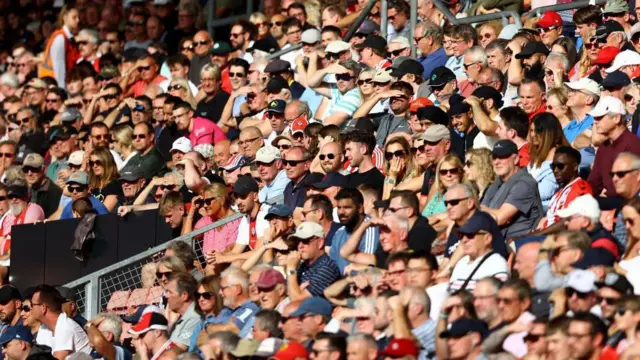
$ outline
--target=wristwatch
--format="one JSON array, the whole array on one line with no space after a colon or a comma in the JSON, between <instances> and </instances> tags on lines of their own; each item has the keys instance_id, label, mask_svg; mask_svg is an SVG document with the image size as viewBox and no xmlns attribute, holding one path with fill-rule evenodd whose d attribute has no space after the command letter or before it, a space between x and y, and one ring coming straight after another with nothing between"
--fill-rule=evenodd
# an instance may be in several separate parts
<instances>
[{"instance_id":1,"label":"wristwatch","mask_svg":"<svg viewBox=\"0 0 640 360\"><path fill-rule=\"evenodd\" d=\"M288 271L287 269L287 274L291 276L298 274L296 273L298 272L294 269L289 269Z\"/></svg>"}]
</instances>

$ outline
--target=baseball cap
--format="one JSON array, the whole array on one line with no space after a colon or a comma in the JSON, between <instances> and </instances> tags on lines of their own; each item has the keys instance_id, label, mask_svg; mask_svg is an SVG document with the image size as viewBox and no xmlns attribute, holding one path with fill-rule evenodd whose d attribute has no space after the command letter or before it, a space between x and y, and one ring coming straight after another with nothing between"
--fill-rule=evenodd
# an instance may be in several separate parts
<instances>
[{"instance_id":1,"label":"baseball cap","mask_svg":"<svg viewBox=\"0 0 640 360\"><path fill-rule=\"evenodd\" d=\"M280 217L287 218L292 216L293 212L293 211L288 205L284 204L277 204L270 207L266 215L265 214L265 219L268 220L273 217Z\"/></svg>"},{"instance_id":2,"label":"baseball cap","mask_svg":"<svg viewBox=\"0 0 640 360\"><path fill-rule=\"evenodd\" d=\"M193 146L193 151L195 151L201 154L204 158L208 159L212 158L214 154L213 145L206 143L202 144L199 144L194 147Z\"/></svg>"},{"instance_id":3,"label":"baseball cap","mask_svg":"<svg viewBox=\"0 0 640 360\"><path fill-rule=\"evenodd\" d=\"M268 82L265 89L268 93L273 94L279 94L282 90L283 89L290 89L290 87L286 80L280 76L273 76Z\"/></svg>"},{"instance_id":4,"label":"baseball cap","mask_svg":"<svg viewBox=\"0 0 640 360\"><path fill-rule=\"evenodd\" d=\"M264 163L270 163L276 160L281 159L281 154L277 147L270 146L265 146L261 148L256 152L255 162Z\"/></svg>"},{"instance_id":5,"label":"baseball cap","mask_svg":"<svg viewBox=\"0 0 640 360\"><path fill-rule=\"evenodd\" d=\"M58 291L62 298L68 301L76 301L77 296L75 291L67 287L61 286L55 288Z\"/></svg>"},{"instance_id":6,"label":"baseball cap","mask_svg":"<svg viewBox=\"0 0 640 360\"><path fill-rule=\"evenodd\" d=\"M311 28L302 32L301 37L301 42L305 44L314 44L320 41L321 39L321 34L319 30L315 28Z\"/></svg>"},{"instance_id":7,"label":"baseball cap","mask_svg":"<svg viewBox=\"0 0 640 360\"><path fill-rule=\"evenodd\" d=\"M488 99L492 99L496 108L502 108L503 104L502 94L498 91L492 87L488 86L480 86L473 91L472 95L484 100Z\"/></svg>"},{"instance_id":8,"label":"baseball cap","mask_svg":"<svg viewBox=\"0 0 640 360\"><path fill-rule=\"evenodd\" d=\"M184 153L186 153L192 150L192 144L191 142L188 138L184 137L180 137L174 141L170 150L171 153L175 150Z\"/></svg>"},{"instance_id":9,"label":"baseball cap","mask_svg":"<svg viewBox=\"0 0 640 360\"><path fill-rule=\"evenodd\" d=\"M280 348L285 344L284 340L279 338L271 337L261 341L259 347L254 355L258 357L268 357L272 356L277 353Z\"/></svg>"},{"instance_id":10,"label":"baseball cap","mask_svg":"<svg viewBox=\"0 0 640 360\"><path fill-rule=\"evenodd\" d=\"M290 341L282 345L279 349L269 360L273 359L278 360L296 360L300 358L307 359L308 355L306 348L301 344L297 342Z\"/></svg>"},{"instance_id":11,"label":"baseball cap","mask_svg":"<svg viewBox=\"0 0 640 360\"><path fill-rule=\"evenodd\" d=\"M290 126L291 134L293 135L297 133L304 133L304 131L308 125L308 120L304 117L299 117L294 120L294 121Z\"/></svg>"},{"instance_id":12,"label":"baseball cap","mask_svg":"<svg viewBox=\"0 0 640 360\"><path fill-rule=\"evenodd\" d=\"M276 99L278 100L274 100L270 101L267 107L266 112L272 112L282 114L284 113L286 107L286 103L284 100Z\"/></svg>"},{"instance_id":13,"label":"baseball cap","mask_svg":"<svg viewBox=\"0 0 640 360\"><path fill-rule=\"evenodd\" d=\"M468 113L471 109L470 105L464 102L463 102L465 98L459 94L455 93L449 99L450 107L447 113L450 117L462 114Z\"/></svg>"},{"instance_id":14,"label":"baseball cap","mask_svg":"<svg viewBox=\"0 0 640 360\"><path fill-rule=\"evenodd\" d=\"M423 76L424 68L422 64L416 60L412 59L404 60L397 68L392 69L390 75L397 78L400 78L406 74L411 74Z\"/></svg>"},{"instance_id":15,"label":"baseball cap","mask_svg":"<svg viewBox=\"0 0 640 360\"><path fill-rule=\"evenodd\" d=\"M362 43L354 46L359 49L370 48L377 50L381 52L385 52L387 44L386 40L382 37L378 35L370 34L365 39Z\"/></svg>"},{"instance_id":16,"label":"baseball cap","mask_svg":"<svg viewBox=\"0 0 640 360\"><path fill-rule=\"evenodd\" d=\"M71 174L68 178L66 182L66 184L74 183L76 184L83 185L85 186L89 184L89 177L86 172L82 171L76 171Z\"/></svg>"},{"instance_id":17,"label":"baseball cap","mask_svg":"<svg viewBox=\"0 0 640 360\"><path fill-rule=\"evenodd\" d=\"M31 329L25 326L21 325L16 325L14 326L9 326L5 331L0 338L0 345L4 345L13 340L20 340L25 341L33 345L34 340L33 336L31 332Z\"/></svg>"},{"instance_id":18,"label":"baseball cap","mask_svg":"<svg viewBox=\"0 0 640 360\"><path fill-rule=\"evenodd\" d=\"M372 78L372 82L377 83L384 84L388 83L392 81L392 77L389 71L385 70L381 70L377 72L376 72Z\"/></svg>"},{"instance_id":19,"label":"baseball cap","mask_svg":"<svg viewBox=\"0 0 640 360\"><path fill-rule=\"evenodd\" d=\"M420 108L428 106L432 106L434 105L432 101L426 98L422 97L421 98L417 98L410 103L409 112L417 112Z\"/></svg>"},{"instance_id":20,"label":"baseball cap","mask_svg":"<svg viewBox=\"0 0 640 360\"><path fill-rule=\"evenodd\" d=\"M22 199L26 198L28 194L28 187L19 183L7 186L7 196L16 196Z\"/></svg>"},{"instance_id":21,"label":"baseball cap","mask_svg":"<svg viewBox=\"0 0 640 360\"><path fill-rule=\"evenodd\" d=\"M599 51L598 56L594 62L595 64L600 65L608 65L612 63L615 58L621 51L619 48L612 46L605 46Z\"/></svg>"},{"instance_id":22,"label":"baseball cap","mask_svg":"<svg viewBox=\"0 0 640 360\"><path fill-rule=\"evenodd\" d=\"M285 280L284 276L278 271L272 268L266 270L261 272L256 283L256 287L259 289L271 289L278 284L284 284Z\"/></svg>"},{"instance_id":23,"label":"baseball cap","mask_svg":"<svg viewBox=\"0 0 640 360\"><path fill-rule=\"evenodd\" d=\"M370 119L363 117L358 118L353 118L348 121L344 126L342 133L348 133L355 130L360 130L373 133L376 129L376 127Z\"/></svg>"},{"instance_id":24,"label":"baseball cap","mask_svg":"<svg viewBox=\"0 0 640 360\"><path fill-rule=\"evenodd\" d=\"M440 141L444 139L450 140L451 136L449 129L445 126L440 124L436 124L427 128L427 130L420 135L419 139L429 142L436 142Z\"/></svg>"},{"instance_id":25,"label":"baseball cap","mask_svg":"<svg viewBox=\"0 0 640 360\"><path fill-rule=\"evenodd\" d=\"M274 59L269 62L266 66L264 70L265 73L275 73L287 71L291 70L291 64L287 61L279 59Z\"/></svg>"},{"instance_id":26,"label":"baseball cap","mask_svg":"<svg viewBox=\"0 0 640 360\"><path fill-rule=\"evenodd\" d=\"M426 106L418 109L417 112L418 119L423 120L429 120L435 124L447 126L449 123L449 117L445 111L440 108L436 106L430 105L431 106Z\"/></svg>"},{"instance_id":27,"label":"baseball cap","mask_svg":"<svg viewBox=\"0 0 640 360\"><path fill-rule=\"evenodd\" d=\"M225 55L231 53L232 50L230 45L226 42L215 42L212 46L210 50L210 55Z\"/></svg>"},{"instance_id":28,"label":"baseball cap","mask_svg":"<svg viewBox=\"0 0 640 360\"><path fill-rule=\"evenodd\" d=\"M144 178L144 174L139 170L137 166L133 166L131 167L124 167L126 168L121 171L121 174L118 180L121 181L136 181L139 179Z\"/></svg>"},{"instance_id":29,"label":"baseball cap","mask_svg":"<svg viewBox=\"0 0 640 360\"><path fill-rule=\"evenodd\" d=\"M314 237L324 237L324 231L321 225L317 223L309 221L304 221L297 227L294 233L289 235L288 238L293 238L307 240L305 239L310 239Z\"/></svg>"},{"instance_id":30,"label":"baseball cap","mask_svg":"<svg viewBox=\"0 0 640 360\"><path fill-rule=\"evenodd\" d=\"M579 269L586 270L593 266L613 266L616 257L607 250L603 248L599 248L589 247L585 252L581 259L572 264L572 267Z\"/></svg>"},{"instance_id":31,"label":"baseball cap","mask_svg":"<svg viewBox=\"0 0 640 360\"><path fill-rule=\"evenodd\" d=\"M304 299L300 305L297 310L290 315L292 317L298 317L302 316L306 314L319 315L323 315L330 316L332 312L332 306L329 301L324 298L318 297L312 297Z\"/></svg>"},{"instance_id":32,"label":"baseball cap","mask_svg":"<svg viewBox=\"0 0 640 360\"><path fill-rule=\"evenodd\" d=\"M584 293L588 293L596 291L597 289L595 285L596 277L595 273L588 270L578 269L570 272L567 279L566 288L571 288L579 292Z\"/></svg>"},{"instance_id":33,"label":"baseball cap","mask_svg":"<svg viewBox=\"0 0 640 360\"><path fill-rule=\"evenodd\" d=\"M132 314L127 316L122 316L122 320L127 323L132 324L137 324L140 320L143 315L154 312L162 314L162 309L155 305L142 305L137 307L136 311Z\"/></svg>"},{"instance_id":34,"label":"baseball cap","mask_svg":"<svg viewBox=\"0 0 640 360\"><path fill-rule=\"evenodd\" d=\"M608 20L601 25L597 27L595 34L592 38L594 38L602 42L606 42L607 37L611 34L615 32L625 32L624 28L617 22L612 20Z\"/></svg>"},{"instance_id":35,"label":"baseball cap","mask_svg":"<svg viewBox=\"0 0 640 360\"><path fill-rule=\"evenodd\" d=\"M640 54L634 51L630 50L626 50L621 52L616 55L611 66L605 70L608 74L615 71L625 66L640 65Z\"/></svg>"},{"instance_id":36,"label":"baseball cap","mask_svg":"<svg viewBox=\"0 0 640 360\"><path fill-rule=\"evenodd\" d=\"M237 358L245 357L249 357L254 355L258 349L260 342L256 340L252 339L240 339L234 350L229 351L230 354Z\"/></svg>"},{"instance_id":37,"label":"baseball cap","mask_svg":"<svg viewBox=\"0 0 640 360\"><path fill-rule=\"evenodd\" d=\"M347 180L346 176L336 172L331 172L326 174L323 179L318 182L311 184L311 187L318 189L325 189L334 186L342 187L342 188L347 186Z\"/></svg>"},{"instance_id":38,"label":"baseball cap","mask_svg":"<svg viewBox=\"0 0 640 360\"><path fill-rule=\"evenodd\" d=\"M608 113L612 113L624 115L626 114L626 110L624 105L621 100L615 97L610 96L606 96L599 99L597 104L588 114L595 117L600 117L605 115Z\"/></svg>"},{"instance_id":39,"label":"baseball cap","mask_svg":"<svg viewBox=\"0 0 640 360\"><path fill-rule=\"evenodd\" d=\"M361 34L362 35L367 35L372 34L377 30L379 29L379 25L377 24L373 21L369 19L365 19L361 24L357 31L356 30L355 35Z\"/></svg>"},{"instance_id":40,"label":"baseball cap","mask_svg":"<svg viewBox=\"0 0 640 360\"><path fill-rule=\"evenodd\" d=\"M63 122L72 122L82 117L82 115L78 109L74 107L67 107L62 113L60 120Z\"/></svg>"},{"instance_id":41,"label":"baseball cap","mask_svg":"<svg viewBox=\"0 0 640 360\"><path fill-rule=\"evenodd\" d=\"M389 342L385 347L380 354L381 357L401 358L406 356L410 356L417 357L419 352L417 347L414 341L410 339L402 338L392 338Z\"/></svg>"},{"instance_id":42,"label":"baseball cap","mask_svg":"<svg viewBox=\"0 0 640 360\"><path fill-rule=\"evenodd\" d=\"M608 74L604 79L601 84L604 89L614 89L623 87L632 83L627 74L619 70L617 70Z\"/></svg>"},{"instance_id":43,"label":"baseball cap","mask_svg":"<svg viewBox=\"0 0 640 360\"><path fill-rule=\"evenodd\" d=\"M475 234L480 231L490 231L492 224L486 216L482 216L479 212L475 212L467 221L464 225L460 227L458 231L462 234Z\"/></svg>"},{"instance_id":44,"label":"baseball cap","mask_svg":"<svg viewBox=\"0 0 640 360\"><path fill-rule=\"evenodd\" d=\"M429 86L433 88L440 88L444 86L451 81L456 79L455 75L449 68L442 66L435 68L431 73L429 77Z\"/></svg>"},{"instance_id":45,"label":"baseball cap","mask_svg":"<svg viewBox=\"0 0 640 360\"><path fill-rule=\"evenodd\" d=\"M115 66L111 65L106 65L108 66L102 66L98 75L97 76L98 80L110 80L114 78L119 77L120 75L119 69Z\"/></svg>"},{"instance_id":46,"label":"baseball cap","mask_svg":"<svg viewBox=\"0 0 640 360\"><path fill-rule=\"evenodd\" d=\"M278 50L279 50L279 48L278 44L273 42L272 40L268 38L263 38L265 39L256 40L251 47L247 49L247 52L252 52L256 50L262 51L268 53L272 53Z\"/></svg>"},{"instance_id":47,"label":"baseball cap","mask_svg":"<svg viewBox=\"0 0 640 360\"><path fill-rule=\"evenodd\" d=\"M78 150L71 153L67 161L70 164L78 166L81 165L84 159L84 151L80 150Z\"/></svg>"},{"instance_id":48,"label":"baseball cap","mask_svg":"<svg viewBox=\"0 0 640 360\"><path fill-rule=\"evenodd\" d=\"M509 156L514 154L518 154L518 149L516 145L513 141L509 140L500 140L496 142L492 151L492 156L500 158Z\"/></svg>"},{"instance_id":49,"label":"baseball cap","mask_svg":"<svg viewBox=\"0 0 640 360\"><path fill-rule=\"evenodd\" d=\"M539 20L538 19L537 26L540 28L547 28L555 26L562 26L563 22L562 23L562 19L558 13L554 11L546 11L546 13L545 11Z\"/></svg>"},{"instance_id":50,"label":"baseball cap","mask_svg":"<svg viewBox=\"0 0 640 360\"><path fill-rule=\"evenodd\" d=\"M626 0L608 0L605 4L604 8L602 11L603 14L614 14L625 13L629 12L630 9L628 4Z\"/></svg>"},{"instance_id":51,"label":"baseball cap","mask_svg":"<svg viewBox=\"0 0 640 360\"><path fill-rule=\"evenodd\" d=\"M633 285L629 282L627 278L616 273L613 272L606 275L603 282L596 282L596 286L599 288L605 287L609 287L613 289L623 295L634 295L634 289Z\"/></svg>"},{"instance_id":52,"label":"baseball cap","mask_svg":"<svg viewBox=\"0 0 640 360\"><path fill-rule=\"evenodd\" d=\"M337 54L345 51L350 50L350 45L346 42L340 40L336 40L331 42L326 46L325 51L326 53L330 53Z\"/></svg>"},{"instance_id":53,"label":"baseball cap","mask_svg":"<svg viewBox=\"0 0 640 360\"><path fill-rule=\"evenodd\" d=\"M449 327L449 328L440 334L440 338L459 338L473 332L479 333L482 339L486 338L489 333L487 325L483 321L465 318L461 318L453 322Z\"/></svg>"},{"instance_id":54,"label":"baseball cap","mask_svg":"<svg viewBox=\"0 0 640 360\"><path fill-rule=\"evenodd\" d=\"M252 192L259 192L259 187L256 181L253 177L249 176L239 176L236 182L233 186L232 192L243 197L247 195Z\"/></svg>"},{"instance_id":55,"label":"baseball cap","mask_svg":"<svg viewBox=\"0 0 640 360\"><path fill-rule=\"evenodd\" d=\"M246 160L246 158L240 154L236 154L236 155L231 156L227 162L222 168L227 171L231 171L235 170L245 164Z\"/></svg>"},{"instance_id":56,"label":"baseball cap","mask_svg":"<svg viewBox=\"0 0 640 360\"><path fill-rule=\"evenodd\" d=\"M18 289L11 285L6 284L1 287L0 288L0 304L5 305L11 301L12 300L22 300L22 298Z\"/></svg>"},{"instance_id":57,"label":"baseball cap","mask_svg":"<svg viewBox=\"0 0 640 360\"><path fill-rule=\"evenodd\" d=\"M32 78L26 85L25 87L30 88L28 87L39 89L45 89L47 86L45 82L39 78Z\"/></svg>"},{"instance_id":58,"label":"baseball cap","mask_svg":"<svg viewBox=\"0 0 640 360\"><path fill-rule=\"evenodd\" d=\"M540 54L549 55L549 50L542 42L536 41L529 41L524 47L520 53L516 54L516 59L523 59L528 58L535 54Z\"/></svg>"},{"instance_id":59,"label":"baseball cap","mask_svg":"<svg viewBox=\"0 0 640 360\"><path fill-rule=\"evenodd\" d=\"M570 82L565 82L565 86L566 86L570 89L579 91L584 90L588 91L600 97L601 90L599 84L595 81L591 79L584 77L576 81Z\"/></svg>"},{"instance_id":60,"label":"baseball cap","mask_svg":"<svg viewBox=\"0 0 640 360\"><path fill-rule=\"evenodd\" d=\"M129 329L128 333L135 335L139 335L144 333L150 330L168 330L168 322L166 318L161 314L156 312L150 312L141 316L140 321L135 325Z\"/></svg>"},{"instance_id":61,"label":"baseball cap","mask_svg":"<svg viewBox=\"0 0 640 360\"><path fill-rule=\"evenodd\" d=\"M574 199L566 208L558 210L557 215L561 218L568 218L575 215L581 215L593 220L599 219L601 211L599 205L597 201L593 196L589 194L585 194Z\"/></svg>"},{"instance_id":62,"label":"baseball cap","mask_svg":"<svg viewBox=\"0 0 640 360\"><path fill-rule=\"evenodd\" d=\"M22 165L25 166L35 168L41 168L44 164L44 160L42 156L36 153L31 153L26 155L23 161Z\"/></svg>"}]
</instances>

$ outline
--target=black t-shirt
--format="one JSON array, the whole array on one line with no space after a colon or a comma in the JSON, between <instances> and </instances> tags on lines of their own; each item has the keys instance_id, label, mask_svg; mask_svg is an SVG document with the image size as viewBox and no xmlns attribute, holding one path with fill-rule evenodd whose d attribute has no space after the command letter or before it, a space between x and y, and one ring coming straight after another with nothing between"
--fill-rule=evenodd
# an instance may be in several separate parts
<instances>
[{"instance_id":1,"label":"black t-shirt","mask_svg":"<svg viewBox=\"0 0 640 360\"><path fill-rule=\"evenodd\" d=\"M203 100L198 103L194 113L196 117L202 117L210 120L217 123L220 119L224 108L229 98L229 94L223 91L219 91L211 100L207 101Z\"/></svg>"},{"instance_id":2,"label":"black t-shirt","mask_svg":"<svg viewBox=\"0 0 640 360\"><path fill-rule=\"evenodd\" d=\"M433 241L436 239L437 235L436 231L429 224L426 218L422 216L418 216L418 217L412 228L408 231L408 244L409 248L415 251L421 251L430 252Z\"/></svg>"},{"instance_id":3,"label":"black t-shirt","mask_svg":"<svg viewBox=\"0 0 640 360\"><path fill-rule=\"evenodd\" d=\"M104 187L100 189L92 189L90 193L100 201L104 203L104 199L108 196L111 195L122 196L122 187L118 184L117 180L113 180L108 184Z\"/></svg>"},{"instance_id":4,"label":"black t-shirt","mask_svg":"<svg viewBox=\"0 0 640 360\"><path fill-rule=\"evenodd\" d=\"M348 175L347 178L348 187L356 189L358 185L367 184L380 191L381 192L383 188L384 177L380 171L374 166L372 169L363 173L355 172Z\"/></svg>"},{"instance_id":5,"label":"black t-shirt","mask_svg":"<svg viewBox=\"0 0 640 360\"><path fill-rule=\"evenodd\" d=\"M28 135L24 133L19 140L17 158L22 161L26 155L30 153L37 153L44 156L46 149L46 141L44 133L39 130Z\"/></svg>"},{"instance_id":6,"label":"black t-shirt","mask_svg":"<svg viewBox=\"0 0 640 360\"><path fill-rule=\"evenodd\" d=\"M435 166L430 166L432 167L427 168L423 174L423 184L421 190L421 194L424 195L428 195L430 187L432 186L435 180Z\"/></svg>"},{"instance_id":7,"label":"black t-shirt","mask_svg":"<svg viewBox=\"0 0 640 360\"><path fill-rule=\"evenodd\" d=\"M174 141L181 137L186 136L186 133L177 129L175 123L171 122L171 124L166 126L160 133L160 135L156 138L155 143L156 147L160 152L163 158L168 160L172 159L170 151L172 147Z\"/></svg>"},{"instance_id":8,"label":"black t-shirt","mask_svg":"<svg viewBox=\"0 0 640 360\"><path fill-rule=\"evenodd\" d=\"M387 261L389 254L382 249L383 248L379 246L376 250L374 254L376 262L376 267L380 268L381 269L387 269Z\"/></svg>"},{"instance_id":9,"label":"black t-shirt","mask_svg":"<svg viewBox=\"0 0 640 360\"><path fill-rule=\"evenodd\" d=\"M209 170L203 176L209 180L211 184L218 183L225 185L226 185L224 179L220 176L214 173L213 171Z\"/></svg>"},{"instance_id":10,"label":"black t-shirt","mask_svg":"<svg viewBox=\"0 0 640 360\"><path fill-rule=\"evenodd\" d=\"M296 81L295 81L291 83L290 87L292 98L296 100L300 98L305 90L306 90L306 88Z\"/></svg>"}]
</instances>

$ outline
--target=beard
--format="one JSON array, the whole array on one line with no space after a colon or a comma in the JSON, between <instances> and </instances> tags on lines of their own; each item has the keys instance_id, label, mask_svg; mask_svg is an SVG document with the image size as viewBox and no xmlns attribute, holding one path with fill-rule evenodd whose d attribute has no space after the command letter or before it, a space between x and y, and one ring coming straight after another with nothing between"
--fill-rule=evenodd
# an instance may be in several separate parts
<instances>
[{"instance_id":1,"label":"beard","mask_svg":"<svg viewBox=\"0 0 640 360\"><path fill-rule=\"evenodd\" d=\"M341 222L346 228L349 232L353 232L360 221L360 217L358 213L357 212L347 220L344 224L341 220Z\"/></svg>"},{"instance_id":2,"label":"beard","mask_svg":"<svg viewBox=\"0 0 640 360\"><path fill-rule=\"evenodd\" d=\"M17 204L10 204L9 206L9 210L14 216L18 216L24 209L26 206L26 204L24 203L21 203Z\"/></svg>"},{"instance_id":3,"label":"beard","mask_svg":"<svg viewBox=\"0 0 640 360\"><path fill-rule=\"evenodd\" d=\"M526 78L537 79L541 79L543 76L543 66L540 62L536 62L536 63L530 66L526 67L524 72Z\"/></svg>"}]
</instances>

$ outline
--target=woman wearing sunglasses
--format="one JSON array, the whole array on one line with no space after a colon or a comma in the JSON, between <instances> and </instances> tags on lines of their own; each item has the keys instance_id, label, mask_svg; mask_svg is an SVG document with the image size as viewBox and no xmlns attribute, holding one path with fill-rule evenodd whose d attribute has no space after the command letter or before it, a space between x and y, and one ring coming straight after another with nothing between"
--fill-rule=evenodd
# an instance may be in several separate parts
<instances>
[{"instance_id":1,"label":"woman wearing sunglasses","mask_svg":"<svg viewBox=\"0 0 640 360\"><path fill-rule=\"evenodd\" d=\"M447 190L454 185L461 184L464 180L464 176L463 165L459 157L453 154L449 154L441 159L436 168L435 180L426 199L427 204L422 211L422 215L428 218L428 217L446 212L446 207L444 203L444 196Z\"/></svg>"},{"instance_id":2,"label":"woman wearing sunglasses","mask_svg":"<svg viewBox=\"0 0 640 360\"><path fill-rule=\"evenodd\" d=\"M625 229L627 233L627 242L626 249L618 265L614 266L617 273L627 277L628 280L636 287L640 287L640 276L635 275L640 268L640 240L640 198L634 198L622 208L622 213Z\"/></svg>"},{"instance_id":3,"label":"woman wearing sunglasses","mask_svg":"<svg viewBox=\"0 0 640 360\"><path fill-rule=\"evenodd\" d=\"M168 283L171 278L172 274L178 272L187 272L185 265L178 257L174 256L163 256L158 262L155 268L155 280L159 286L164 287ZM153 284L148 277L150 275L143 272L142 275L142 279L143 287L149 287L154 286L148 284Z\"/></svg>"},{"instance_id":4,"label":"woman wearing sunglasses","mask_svg":"<svg viewBox=\"0 0 640 360\"><path fill-rule=\"evenodd\" d=\"M22 302L22 306L20 310L20 316L22 320L22 324L30 328L31 332L35 339L38 332L42 323L33 316L31 311L32 307L31 298L24 298L26 299Z\"/></svg>"},{"instance_id":5,"label":"woman wearing sunglasses","mask_svg":"<svg viewBox=\"0 0 640 360\"><path fill-rule=\"evenodd\" d=\"M478 197L480 203L483 198L484 192L489 185L495 180L496 175L493 169L492 161L491 150L484 148L479 149L472 149L467 152L464 168L464 172L466 179L476 187L478 191Z\"/></svg>"},{"instance_id":6,"label":"woman wearing sunglasses","mask_svg":"<svg viewBox=\"0 0 640 360\"><path fill-rule=\"evenodd\" d=\"M216 318L223 308L223 300L220 294L220 289L219 278L214 276L205 276L198 284L195 296L196 304L195 311L201 316L202 320L195 328L191 340L188 351L194 351L197 346L197 340L200 333L206 324L209 323Z\"/></svg>"},{"instance_id":7,"label":"woman wearing sunglasses","mask_svg":"<svg viewBox=\"0 0 640 360\"><path fill-rule=\"evenodd\" d=\"M179 47L180 53L184 55L191 61L193 57L194 53L194 48L193 41L191 37L187 37L180 40Z\"/></svg>"},{"instance_id":8,"label":"woman wearing sunglasses","mask_svg":"<svg viewBox=\"0 0 640 360\"><path fill-rule=\"evenodd\" d=\"M375 69L368 69L363 71L362 71L358 79L357 84L360 91L361 97L363 103L375 95L375 90L373 84L373 78L376 72Z\"/></svg>"},{"instance_id":9,"label":"woman wearing sunglasses","mask_svg":"<svg viewBox=\"0 0 640 360\"><path fill-rule=\"evenodd\" d=\"M387 142L384 149L385 159L385 163L384 168L387 175L384 182L382 199L388 199L394 187L417 176L419 171L415 165L413 156L411 156L411 148L409 143L404 137L395 137Z\"/></svg>"},{"instance_id":10,"label":"woman wearing sunglasses","mask_svg":"<svg viewBox=\"0 0 640 360\"><path fill-rule=\"evenodd\" d=\"M624 332L625 338L615 343L617 345L615 349L617 354L621 354L631 345L635 343L637 338L636 333L638 329L638 324L640 321L640 297L630 295L622 298L618 303L618 307L614 316L614 324L613 324L618 331ZM613 346L614 344L610 344L607 346Z\"/></svg>"},{"instance_id":11,"label":"woman wearing sunglasses","mask_svg":"<svg viewBox=\"0 0 640 360\"><path fill-rule=\"evenodd\" d=\"M622 89L623 99L627 113L628 129L633 132L637 134L638 123L637 119L634 127L632 119L638 106L638 102L640 101L640 84L634 82L630 82L632 83Z\"/></svg>"},{"instance_id":12,"label":"woman wearing sunglasses","mask_svg":"<svg viewBox=\"0 0 640 360\"><path fill-rule=\"evenodd\" d=\"M559 121L553 114L545 112L535 116L531 122L527 139L530 146L529 150L530 160L527 170L538 184L538 189L544 210L548 208L549 203L559 186L553 173L551 166L555 153L555 149L559 146L568 144L563 132Z\"/></svg>"},{"instance_id":13,"label":"woman wearing sunglasses","mask_svg":"<svg viewBox=\"0 0 640 360\"><path fill-rule=\"evenodd\" d=\"M170 95L178 97L183 100L187 102L194 108L197 106L196 101L187 81L183 79L173 79L168 86L167 90Z\"/></svg>"},{"instance_id":14,"label":"woman wearing sunglasses","mask_svg":"<svg viewBox=\"0 0 640 360\"><path fill-rule=\"evenodd\" d=\"M569 81L575 81L587 77L597 70L595 62L598 57L600 50L597 39L594 38L595 30L591 30L584 39L583 49L580 58L568 73Z\"/></svg>"},{"instance_id":15,"label":"woman wearing sunglasses","mask_svg":"<svg viewBox=\"0 0 640 360\"><path fill-rule=\"evenodd\" d=\"M201 196L194 197L190 210L185 220L185 224L183 228L183 234L187 233L192 231L191 226L196 211L202 206L206 214L195 225L194 229L198 229L231 215L235 213L231 208L231 195L228 188L224 185L215 183L205 188ZM240 218L219 227L211 230L204 233L202 244L202 253L208 254L214 251L222 253L226 252L234 246L238 233L238 227L241 221ZM205 270L205 274L213 274L215 269L213 265L208 264Z\"/></svg>"},{"instance_id":16,"label":"woman wearing sunglasses","mask_svg":"<svg viewBox=\"0 0 640 360\"><path fill-rule=\"evenodd\" d=\"M116 164L109 150L104 147L97 147L90 154L87 166L90 179L89 187L92 195L102 202L109 211L113 210L117 203L117 199L118 195L121 191L120 186L117 182L118 178L118 173Z\"/></svg>"}]
</instances>

